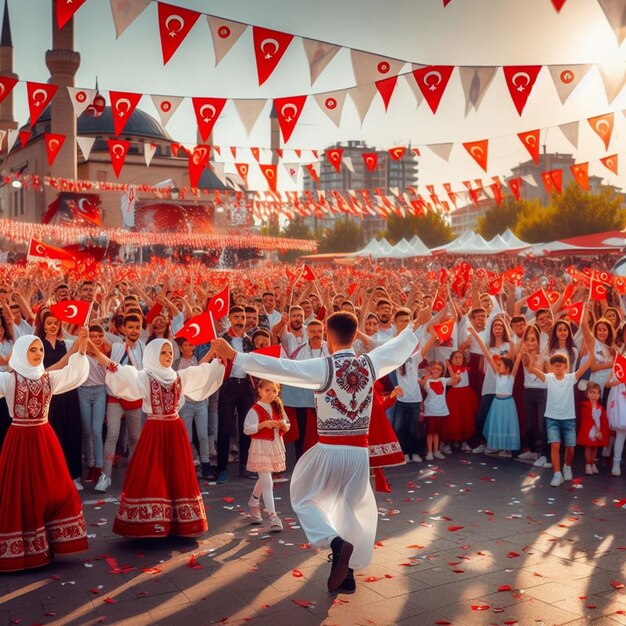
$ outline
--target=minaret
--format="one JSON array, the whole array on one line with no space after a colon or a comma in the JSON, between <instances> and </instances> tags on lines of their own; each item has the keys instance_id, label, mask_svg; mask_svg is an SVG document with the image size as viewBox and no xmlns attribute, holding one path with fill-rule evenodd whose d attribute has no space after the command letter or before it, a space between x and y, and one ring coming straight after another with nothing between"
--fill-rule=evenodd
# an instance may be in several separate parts
<instances>
[{"instance_id":1,"label":"minaret","mask_svg":"<svg viewBox=\"0 0 626 626\"><path fill-rule=\"evenodd\" d=\"M8 7L8 0L5 0L4 10L0 40L0 75L15 78L19 78L13 71L13 49L12 38ZM0 130L8 131L17 129L18 125L13 116L13 95L11 92L0 105Z\"/></svg>"},{"instance_id":2,"label":"minaret","mask_svg":"<svg viewBox=\"0 0 626 626\"><path fill-rule=\"evenodd\" d=\"M74 51L73 18L69 20L61 30L58 26L56 12L56 2L52 0L52 50L46 51L46 64L50 72L50 82L60 86L51 104L51 132L65 135L66 139L51 169L51 176L77 179L76 139L77 125L73 107L66 86L74 86L74 77L80 65L80 56L78 52Z\"/></svg>"}]
</instances>

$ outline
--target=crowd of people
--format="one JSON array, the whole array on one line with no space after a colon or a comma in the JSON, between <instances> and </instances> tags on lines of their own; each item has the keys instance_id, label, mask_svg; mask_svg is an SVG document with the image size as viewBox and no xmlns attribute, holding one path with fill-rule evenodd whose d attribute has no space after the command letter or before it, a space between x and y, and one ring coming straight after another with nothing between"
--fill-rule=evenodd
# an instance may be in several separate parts
<instances>
[{"instance_id":1,"label":"crowd of people","mask_svg":"<svg viewBox=\"0 0 626 626\"><path fill-rule=\"evenodd\" d=\"M373 470L378 490L389 490L382 468L405 463L443 462L452 454L487 454L521 460L552 471L553 488L573 479L575 471L619 475L626 433L626 374L616 365L624 352L625 309L620 287L609 273L614 257L584 262L496 259L439 259L420 266L375 265L368 259L353 267L264 266L253 270L208 273L199 266L154 260L145 266L90 267L91 275L45 266L0 266L0 475L15 477L0 486L0 572L45 565L54 555L86 549L86 528L77 492L88 487L104 493L129 458L114 533L131 537L196 536L208 530L198 480L232 481L232 463L241 477L255 480L249 502L251 524L262 524L265 510L272 532L283 530L273 499L273 475L286 470L286 447L292 444L297 462L291 480L291 502L312 544L329 546L333 554L329 590L354 589L353 569L368 565L376 531L376 504L368 481ZM224 315L213 320L218 338L196 346L182 330L228 284L230 297ZM85 328L60 322L51 306L67 300L90 302L90 316ZM31 480L46 506L31 499ZM577 446L582 460L574 470Z\"/></svg>"}]
</instances>

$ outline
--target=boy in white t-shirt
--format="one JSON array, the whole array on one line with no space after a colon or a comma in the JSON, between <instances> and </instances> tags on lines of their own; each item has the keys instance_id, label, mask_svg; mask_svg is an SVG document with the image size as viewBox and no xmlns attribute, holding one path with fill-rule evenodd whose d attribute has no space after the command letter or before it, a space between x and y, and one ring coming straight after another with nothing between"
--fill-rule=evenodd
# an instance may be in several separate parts
<instances>
[{"instance_id":1,"label":"boy in white t-shirt","mask_svg":"<svg viewBox=\"0 0 626 626\"><path fill-rule=\"evenodd\" d=\"M566 480L573 480L571 464L574 454L576 442L576 419L573 387L595 360L591 351L591 358L582 365L573 373L569 373L569 360L567 356L560 353L553 355L549 361L551 372L545 373L533 365L528 354L523 354L524 364L529 372L536 376L547 385L547 397L545 413L547 440L551 450L551 459L554 470L554 475L550 484L554 487L558 487ZM563 472L560 471L560 453L561 443L565 448Z\"/></svg>"}]
</instances>

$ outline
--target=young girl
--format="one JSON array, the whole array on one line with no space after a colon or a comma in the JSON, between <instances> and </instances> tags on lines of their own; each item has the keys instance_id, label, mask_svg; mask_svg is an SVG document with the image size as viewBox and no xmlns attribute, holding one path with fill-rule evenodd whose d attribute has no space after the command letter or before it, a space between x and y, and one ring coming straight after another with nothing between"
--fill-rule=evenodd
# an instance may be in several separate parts
<instances>
[{"instance_id":1,"label":"young girl","mask_svg":"<svg viewBox=\"0 0 626 626\"><path fill-rule=\"evenodd\" d=\"M578 350L576 346L570 324L564 320L559 320L553 326L549 334L548 341L548 350L547 359L555 354L563 354L567 357L570 364L570 372L574 372L578 361ZM545 365L544 370L548 367Z\"/></svg>"},{"instance_id":2,"label":"young girl","mask_svg":"<svg viewBox=\"0 0 626 626\"><path fill-rule=\"evenodd\" d=\"M607 412L609 428L615 433L614 442L613 462L611 474L614 476L621 476L621 463L623 450L626 437L626 385L618 381L613 373L606 386L610 388L608 397Z\"/></svg>"},{"instance_id":3,"label":"young girl","mask_svg":"<svg viewBox=\"0 0 626 626\"><path fill-rule=\"evenodd\" d=\"M582 403L581 411L582 415L580 428L577 439L577 444L585 447L585 474L590 475L599 473L596 464L596 460L598 448L608 445L609 440L609 436L607 416L604 407L600 404L601 396L601 389L599 384L594 382L589 382L587 386L586 393L587 401Z\"/></svg>"},{"instance_id":4,"label":"young girl","mask_svg":"<svg viewBox=\"0 0 626 626\"><path fill-rule=\"evenodd\" d=\"M247 466L248 471L258 473L258 478L248 504L253 524L262 524L260 500L262 494L266 511L270 514L270 532L279 532L283 530L283 525L275 510L272 473L285 471L286 465L286 454L282 436L289 428L289 423L279 396L279 386L270 380L260 380L257 391L259 398L246 415L243 428L245 434L250 436L252 440L249 451Z\"/></svg>"},{"instance_id":5,"label":"young girl","mask_svg":"<svg viewBox=\"0 0 626 626\"><path fill-rule=\"evenodd\" d=\"M446 402L446 387L454 385L458 382L459 377L443 378L444 368L442 362L434 361L429 366L428 373L421 379L420 384L427 393L424 403L424 413L427 426L427 451L426 460L431 461L435 458L442 460L447 457L439 451L439 445L445 422L449 417L449 412Z\"/></svg>"},{"instance_id":6,"label":"young girl","mask_svg":"<svg viewBox=\"0 0 626 626\"><path fill-rule=\"evenodd\" d=\"M447 390L446 400L449 411L449 418L444 425L444 437L446 441L457 442L462 442L461 447L462 452L471 452L471 448L467 442L475 435L475 417L479 402L474 392L469 385L469 368L466 363L464 355L462 351L457 350L452 353L447 366L451 376L458 375L459 382Z\"/></svg>"},{"instance_id":7,"label":"young girl","mask_svg":"<svg viewBox=\"0 0 626 626\"><path fill-rule=\"evenodd\" d=\"M488 365L496 377L495 384L495 397L489 409L483 432L487 443L487 449L493 451L499 450L500 457L509 458L513 455L511 451L520 449L520 438L518 414L512 395L514 382L521 359L521 351L514 363L510 358L502 356L496 361L476 331L470 326L469 331L474 337L478 345L481 349Z\"/></svg>"},{"instance_id":8,"label":"young girl","mask_svg":"<svg viewBox=\"0 0 626 626\"><path fill-rule=\"evenodd\" d=\"M610 323L605 318L601 318L593 325L594 347L595 363L591 368L591 374L589 380L599 384L601 388L601 399L604 406L606 406L606 398L608 394L604 394L604 387L611 375L614 357L614 330Z\"/></svg>"}]
</instances>

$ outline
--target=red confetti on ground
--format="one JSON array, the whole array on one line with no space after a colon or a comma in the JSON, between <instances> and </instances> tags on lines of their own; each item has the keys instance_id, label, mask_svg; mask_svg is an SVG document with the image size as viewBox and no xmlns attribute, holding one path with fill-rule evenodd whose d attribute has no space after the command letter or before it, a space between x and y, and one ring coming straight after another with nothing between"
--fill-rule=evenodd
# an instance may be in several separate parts
<instances>
[{"instance_id":1,"label":"red confetti on ground","mask_svg":"<svg viewBox=\"0 0 626 626\"><path fill-rule=\"evenodd\" d=\"M94 594L96 595L100 593L101 589L97 588L94 588L90 589L90 593Z\"/></svg>"},{"instance_id":2,"label":"red confetti on ground","mask_svg":"<svg viewBox=\"0 0 626 626\"><path fill-rule=\"evenodd\" d=\"M463 526L457 526L453 525L448 527L448 531L453 532L455 532L464 528Z\"/></svg>"},{"instance_id":3,"label":"red confetti on ground","mask_svg":"<svg viewBox=\"0 0 626 626\"><path fill-rule=\"evenodd\" d=\"M434 623L437 625L442 626L451 625L451 622L444 620L438 620Z\"/></svg>"},{"instance_id":4,"label":"red confetti on ground","mask_svg":"<svg viewBox=\"0 0 626 626\"><path fill-rule=\"evenodd\" d=\"M511 551L507 553L507 557L510 558L516 558L520 556L520 554L516 552L512 551Z\"/></svg>"},{"instance_id":5,"label":"red confetti on ground","mask_svg":"<svg viewBox=\"0 0 626 626\"><path fill-rule=\"evenodd\" d=\"M195 554L192 554L187 564L188 567L194 569L202 569L202 566L198 563L196 561Z\"/></svg>"},{"instance_id":6,"label":"red confetti on ground","mask_svg":"<svg viewBox=\"0 0 626 626\"><path fill-rule=\"evenodd\" d=\"M118 601L114 599L109 597L105 597L103 601L108 604L116 604L117 602Z\"/></svg>"},{"instance_id":7,"label":"red confetti on ground","mask_svg":"<svg viewBox=\"0 0 626 626\"><path fill-rule=\"evenodd\" d=\"M299 548L302 550L310 549L311 548L311 544L310 543L306 543L304 544L300 544Z\"/></svg>"},{"instance_id":8,"label":"red confetti on ground","mask_svg":"<svg viewBox=\"0 0 626 626\"><path fill-rule=\"evenodd\" d=\"M22 620L20 619L22 618L14 618L9 622L12 624L20 624Z\"/></svg>"},{"instance_id":9,"label":"red confetti on ground","mask_svg":"<svg viewBox=\"0 0 626 626\"><path fill-rule=\"evenodd\" d=\"M151 567L149 568L142 568L142 573L152 574L152 575L161 573L162 571L160 568L156 567Z\"/></svg>"},{"instance_id":10,"label":"red confetti on ground","mask_svg":"<svg viewBox=\"0 0 626 626\"><path fill-rule=\"evenodd\" d=\"M491 607L488 605L482 604L484 605L471 605L471 609L474 611L485 611L489 609Z\"/></svg>"},{"instance_id":11,"label":"red confetti on ground","mask_svg":"<svg viewBox=\"0 0 626 626\"><path fill-rule=\"evenodd\" d=\"M139 591L134 594L138 597L143 597L148 595L148 592L144 591Z\"/></svg>"},{"instance_id":12,"label":"red confetti on ground","mask_svg":"<svg viewBox=\"0 0 626 626\"><path fill-rule=\"evenodd\" d=\"M425 546L417 544L412 544L405 547L408 549L423 549Z\"/></svg>"},{"instance_id":13,"label":"red confetti on ground","mask_svg":"<svg viewBox=\"0 0 626 626\"><path fill-rule=\"evenodd\" d=\"M380 541L378 541L374 544L378 547L384 547L384 544Z\"/></svg>"},{"instance_id":14,"label":"red confetti on ground","mask_svg":"<svg viewBox=\"0 0 626 626\"><path fill-rule=\"evenodd\" d=\"M591 609L596 609L597 607L596 605L592 604L588 604L587 603L586 608Z\"/></svg>"},{"instance_id":15,"label":"red confetti on ground","mask_svg":"<svg viewBox=\"0 0 626 626\"><path fill-rule=\"evenodd\" d=\"M376 582L382 579L379 577L372 576L364 579L364 582L369 583Z\"/></svg>"},{"instance_id":16,"label":"red confetti on ground","mask_svg":"<svg viewBox=\"0 0 626 626\"><path fill-rule=\"evenodd\" d=\"M58 575L52 575L48 578L50 578L50 580L56 581L60 580L60 576Z\"/></svg>"},{"instance_id":17,"label":"red confetti on ground","mask_svg":"<svg viewBox=\"0 0 626 626\"><path fill-rule=\"evenodd\" d=\"M498 588L498 592L512 591L512 587L509 585L500 585Z\"/></svg>"},{"instance_id":18,"label":"red confetti on ground","mask_svg":"<svg viewBox=\"0 0 626 626\"><path fill-rule=\"evenodd\" d=\"M454 573L461 574L459 573L464 573L464 570L460 569L453 569L452 572Z\"/></svg>"},{"instance_id":19,"label":"red confetti on ground","mask_svg":"<svg viewBox=\"0 0 626 626\"><path fill-rule=\"evenodd\" d=\"M236 498L228 496L230 497L223 497L222 500L223 502L228 503L232 503L236 500L234 499Z\"/></svg>"},{"instance_id":20,"label":"red confetti on ground","mask_svg":"<svg viewBox=\"0 0 626 626\"><path fill-rule=\"evenodd\" d=\"M292 572L293 577L300 578L304 575L303 574L300 570L294 569Z\"/></svg>"},{"instance_id":21,"label":"red confetti on ground","mask_svg":"<svg viewBox=\"0 0 626 626\"><path fill-rule=\"evenodd\" d=\"M485 510L484 513L489 516L491 516L495 515L495 513L489 510Z\"/></svg>"},{"instance_id":22,"label":"red confetti on ground","mask_svg":"<svg viewBox=\"0 0 626 626\"><path fill-rule=\"evenodd\" d=\"M310 607L314 605L311 601L305 600L292 599L292 601L296 604L305 608L309 608Z\"/></svg>"},{"instance_id":23,"label":"red confetti on ground","mask_svg":"<svg viewBox=\"0 0 626 626\"><path fill-rule=\"evenodd\" d=\"M264 604L260 607L266 609L269 608L270 608L271 605L267 603Z\"/></svg>"},{"instance_id":24,"label":"red confetti on ground","mask_svg":"<svg viewBox=\"0 0 626 626\"><path fill-rule=\"evenodd\" d=\"M384 577L388 579L392 579L393 577L393 576L389 574L385 574Z\"/></svg>"},{"instance_id":25,"label":"red confetti on ground","mask_svg":"<svg viewBox=\"0 0 626 626\"><path fill-rule=\"evenodd\" d=\"M616 589L619 590L624 588L624 584L616 580L612 580L610 584Z\"/></svg>"}]
</instances>

